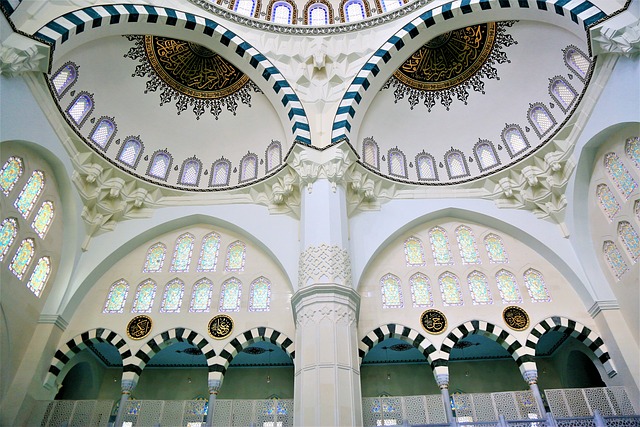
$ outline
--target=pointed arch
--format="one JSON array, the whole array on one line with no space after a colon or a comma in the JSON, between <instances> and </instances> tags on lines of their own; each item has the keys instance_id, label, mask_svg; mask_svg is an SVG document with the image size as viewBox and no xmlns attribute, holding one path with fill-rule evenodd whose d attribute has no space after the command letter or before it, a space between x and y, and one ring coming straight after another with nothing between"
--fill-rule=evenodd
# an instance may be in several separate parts
<instances>
[{"instance_id":1,"label":"pointed arch","mask_svg":"<svg viewBox=\"0 0 640 427\"><path fill-rule=\"evenodd\" d=\"M417 349L425 356L432 367L434 366L434 362L439 357L439 353L434 345L429 341L425 335L409 327L400 324L390 323L391 324L382 325L367 333L361 340L359 344L359 361L361 365L364 358L369 351L378 344L386 339L391 338L399 339L411 345Z\"/></svg>"},{"instance_id":2,"label":"pointed arch","mask_svg":"<svg viewBox=\"0 0 640 427\"><path fill-rule=\"evenodd\" d=\"M154 152L152 156L146 173L149 176L165 181L167 180L173 162L173 158L169 152L165 150L159 150Z\"/></svg>"},{"instance_id":3,"label":"pointed arch","mask_svg":"<svg viewBox=\"0 0 640 427\"><path fill-rule=\"evenodd\" d=\"M185 160L181 167L179 184L197 187L199 184L201 175L202 163L198 158L194 156Z\"/></svg>"},{"instance_id":4,"label":"pointed arch","mask_svg":"<svg viewBox=\"0 0 640 427\"><path fill-rule=\"evenodd\" d=\"M19 157L15 156L10 156L5 163L2 168L0 172L0 187L4 195L8 196L21 176L24 170L23 164L23 160Z\"/></svg>"},{"instance_id":5,"label":"pointed arch","mask_svg":"<svg viewBox=\"0 0 640 427\"><path fill-rule=\"evenodd\" d=\"M66 92L74 85L77 80L78 74L78 66L74 63L69 61L61 66L54 74L51 80L51 84L52 84L58 99L61 99Z\"/></svg>"},{"instance_id":6,"label":"pointed arch","mask_svg":"<svg viewBox=\"0 0 640 427\"><path fill-rule=\"evenodd\" d=\"M92 143L93 143L103 151L107 150L116 133L117 129L114 118L110 117L102 116L98 121L98 122L94 127L90 134L90 139Z\"/></svg>"}]
</instances>

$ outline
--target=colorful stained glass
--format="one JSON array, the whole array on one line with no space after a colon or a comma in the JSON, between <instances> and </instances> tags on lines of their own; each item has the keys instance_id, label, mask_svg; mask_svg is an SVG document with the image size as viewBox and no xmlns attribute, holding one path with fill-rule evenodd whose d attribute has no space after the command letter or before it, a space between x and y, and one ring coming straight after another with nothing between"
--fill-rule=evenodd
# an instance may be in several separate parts
<instances>
[{"instance_id":1,"label":"colorful stained glass","mask_svg":"<svg viewBox=\"0 0 640 427\"><path fill-rule=\"evenodd\" d=\"M43 172L36 170L32 174L28 181L25 185L14 203L14 207L18 210L25 219L28 217L44 187L44 176Z\"/></svg>"},{"instance_id":2,"label":"colorful stained glass","mask_svg":"<svg viewBox=\"0 0 640 427\"><path fill-rule=\"evenodd\" d=\"M170 269L171 272L188 272L189 268L195 239L193 235L189 233L185 233L177 238L173 257Z\"/></svg>"},{"instance_id":3,"label":"colorful stained glass","mask_svg":"<svg viewBox=\"0 0 640 427\"><path fill-rule=\"evenodd\" d=\"M241 282L235 278L230 278L223 283L221 288L219 310L221 312L231 312L240 310L241 286Z\"/></svg>"},{"instance_id":4,"label":"colorful stained glass","mask_svg":"<svg viewBox=\"0 0 640 427\"><path fill-rule=\"evenodd\" d=\"M235 241L228 246L227 252L227 256L225 268L226 271L243 271L245 262L246 251L246 247L244 243L240 241Z\"/></svg>"},{"instance_id":5,"label":"colorful stained glass","mask_svg":"<svg viewBox=\"0 0 640 427\"><path fill-rule=\"evenodd\" d=\"M634 206L634 210L637 221L640 223L640 200L636 200Z\"/></svg>"},{"instance_id":6,"label":"colorful stained glass","mask_svg":"<svg viewBox=\"0 0 640 427\"><path fill-rule=\"evenodd\" d=\"M605 241L603 245L603 251L605 259L615 277L619 279L628 269L628 267L615 243L611 241Z\"/></svg>"},{"instance_id":7,"label":"colorful stained glass","mask_svg":"<svg viewBox=\"0 0 640 427\"><path fill-rule=\"evenodd\" d=\"M496 281L501 297L503 304L518 303L522 303L522 297L520 293L515 275L504 269L497 272L495 277Z\"/></svg>"},{"instance_id":8,"label":"colorful stained glass","mask_svg":"<svg viewBox=\"0 0 640 427\"><path fill-rule=\"evenodd\" d=\"M433 306L433 298L430 283L428 277L421 273L417 273L410 277L410 283L411 291L412 295L413 307L429 307Z\"/></svg>"},{"instance_id":9,"label":"colorful stained glass","mask_svg":"<svg viewBox=\"0 0 640 427\"><path fill-rule=\"evenodd\" d=\"M606 184L599 184L596 188L596 196L598 199L599 204L603 212L607 217L611 221L619 211L620 206L616 199L614 195Z\"/></svg>"},{"instance_id":10,"label":"colorful stained glass","mask_svg":"<svg viewBox=\"0 0 640 427\"><path fill-rule=\"evenodd\" d=\"M27 270L35 252L35 247L33 239L29 238L22 241L11 262L9 266L10 271L19 279L22 279L26 271Z\"/></svg>"},{"instance_id":11,"label":"colorful stained glass","mask_svg":"<svg viewBox=\"0 0 640 427\"><path fill-rule=\"evenodd\" d=\"M423 246L421 240L415 237L409 237L404 243L404 247L405 255L407 266L425 266L425 259Z\"/></svg>"},{"instance_id":12,"label":"colorful stained glass","mask_svg":"<svg viewBox=\"0 0 640 427\"><path fill-rule=\"evenodd\" d=\"M166 253L166 246L161 243L157 243L152 246L148 250L144 266L143 268L143 272L160 272L162 269Z\"/></svg>"},{"instance_id":13,"label":"colorful stained glass","mask_svg":"<svg viewBox=\"0 0 640 427\"><path fill-rule=\"evenodd\" d=\"M128 283L125 280L121 279L113 283L108 294L103 311L103 313L124 313L124 306L128 295L129 287Z\"/></svg>"},{"instance_id":14,"label":"colorful stained glass","mask_svg":"<svg viewBox=\"0 0 640 427\"><path fill-rule=\"evenodd\" d=\"M216 270L218 256L220 245L220 235L216 233L210 233L203 238L201 251L197 271L202 272L212 272Z\"/></svg>"},{"instance_id":15,"label":"colorful stained glass","mask_svg":"<svg viewBox=\"0 0 640 427\"><path fill-rule=\"evenodd\" d=\"M32 223L32 227L36 232L40 238L44 238L48 230L53 218L54 214L54 207L52 201L45 201L41 206Z\"/></svg>"},{"instance_id":16,"label":"colorful stained glass","mask_svg":"<svg viewBox=\"0 0 640 427\"><path fill-rule=\"evenodd\" d=\"M640 137L633 137L626 140L625 145L625 152L628 158L634 162L636 167L640 169Z\"/></svg>"},{"instance_id":17,"label":"colorful stained glass","mask_svg":"<svg viewBox=\"0 0 640 427\"><path fill-rule=\"evenodd\" d=\"M452 265L454 262L449 247L448 239L446 231L440 227L433 227L429 232L432 251L434 259L436 265Z\"/></svg>"},{"instance_id":18,"label":"colorful stained glass","mask_svg":"<svg viewBox=\"0 0 640 427\"><path fill-rule=\"evenodd\" d=\"M471 229L466 226L462 225L456 228L456 236L463 264L467 265L470 264L480 264L481 262L477 248L474 235Z\"/></svg>"},{"instance_id":19,"label":"colorful stained glass","mask_svg":"<svg viewBox=\"0 0 640 427\"><path fill-rule=\"evenodd\" d=\"M383 308L403 308L403 299L400 279L396 276L392 274L387 274L381 278L380 282L381 286L382 302Z\"/></svg>"},{"instance_id":20,"label":"colorful stained glass","mask_svg":"<svg viewBox=\"0 0 640 427\"><path fill-rule=\"evenodd\" d=\"M190 312L207 312L209 311L211 299L213 288L212 282L207 279L202 279L195 284L194 283L190 307Z\"/></svg>"},{"instance_id":21,"label":"colorful stained glass","mask_svg":"<svg viewBox=\"0 0 640 427\"><path fill-rule=\"evenodd\" d=\"M180 312L184 290L184 283L178 279L174 279L166 285L161 305L160 312L167 313L175 313Z\"/></svg>"},{"instance_id":22,"label":"colorful stained glass","mask_svg":"<svg viewBox=\"0 0 640 427\"><path fill-rule=\"evenodd\" d=\"M631 224L627 221L623 221L618 224L618 234L620 239L623 243L629 255L633 262L637 262L640 257L640 240L638 234Z\"/></svg>"},{"instance_id":23,"label":"colorful stained glass","mask_svg":"<svg viewBox=\"0 0 640 427\"><path fill-rule=\"evenodd\" d=\"M18 224L16 218L5 218L0 225L0 261L2 261L6 255L16 236L18 231Z\"/></svg>"},{"instance_id":24,"label":"colorful stained glass","mask_svg":"<svg viewBox=\"0 0 640 427\"><path fill-rule=\"evenodd\" d=\"M616 185L618 189L625 199L626 200L634 191L638 186L638 185L620 159L616 153L609 153L605 155L604 165L608 172L611 179Z\"/></svg>"},{"instance_id":25,"label":"colorful stained glass","mask_svg":"<svg viewBox=\"0 0 640 427\"><path fill-rule=\"evenodd\" d=\"M492 304L493 300L491 294L487 280L485 275L477 271L473 271L473 272L469 274L467 278L470 292L474 305L488 304Z\"/></svg>"},{"instance_id":26,"label":"colorful stained glass","mask_svg":"<svg viewBox=\"0 0 640 427\"><path fill-rule=\"evenodd\" d=\"M550 302L551 298L547 289L544 279L542 275L539 271L532 269L528 269L524 274L524 282L527 288L532 301L533 302Z\"/></svg>"},{"instance_id":27,"label":"colorful stained glass","mask_svg":"<svg viewBox=\"0 0 640 427\"><path fill-rule=\"evenodd\" d=\"M11 191L22 174L23 172L23 166L22 159L18 157L10 156L3 166L2 170L0 172L0 187L4 195L7 196Z\"/></svg>"},{"instance_id":28,"label":"colorful stained glass","mask_svg":"<svg viewBox=\"0 0 640 427\"><path fill-rule=\"evenodd\" d=\"M49 257L44 257L39 259L29 280L26 286L39 298L45 286L50 274L51 270L51 266Z\"/></svg>"},{"instance_id":29,"label":"colorful stained glass","mask_svg":"<svg viewBox=\"0 0 640 427\"><path fill-rule=\"evenodd\" d=\"M265 277L260 277L252 282L249 299L249 311L256 312L269 311L270 307L270 298L271 294L270 283Z\"/></svg>"},{"instance_id":30,"label":"colorful stained glass","mask_svg":"<svg viewBox=\"0 0 640 427\"><path fill-rule=\"evenodd\" d=\"M450 272L446 272L441 274L439 278L439 282L443 303L443 305L448 306L462 306L463 304L462 294L457 276Z\"/></svg>"},{"instance_id":31,"label":"colorful stained glass","mask_svg":"<svg viewBox=\"0 0 640 427\"><path fill-rule=\"evenodd\" d=\"M508 258L507 253L502 240L498 235L494 234L488 234L484 240L485 246L489 259L491 263L508 263Z\"/></svg>"},{"instance_id":32,"label":"colorful stained glass","mask_svg":"<svg viewBox=\"0 0 640 427\"><path fill-rule=\"evenodd\" d=\"M156 290L156 284L151 280L146 280L139 284L136 293L134 300L132 309L132 313L150 313L154 302Z\"/></svg>"}]
</instances>

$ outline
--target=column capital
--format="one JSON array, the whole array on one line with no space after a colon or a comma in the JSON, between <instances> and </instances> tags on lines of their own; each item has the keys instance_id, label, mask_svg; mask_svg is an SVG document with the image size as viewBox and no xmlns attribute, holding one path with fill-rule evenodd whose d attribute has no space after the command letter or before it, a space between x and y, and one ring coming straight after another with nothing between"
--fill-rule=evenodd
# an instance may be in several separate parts
<instances>
[{"instance_id":1,"label":"column capital","mask_svg":"<svg viewBox=\"0 0 640 427\"><path fill-rule=\"evenodd\" d=\"M131 394L132 390L135 388L136 384L137 383L133 380L129 379L123 379L121 382L121 390L122 394Z\"/></svg>"},{"instance_id":2,"label":"column capital","mask_svg":"<svg viewBox=\"0 0 640 427\"><path fill-rule=\"evenodd\" d=\"M436 377L436 381L440 389L448 389L449 385L449 375L447 374L437 374Z\"/></svg>"},{"instance_id":3,"label":"column capital","mask_svg":"<svg viewBox=\"0 0 640 427\"><path fill-rule=\"evenodd\" d=\"M360 300L359 294L352 288L336 284L313 284L297 291L293 296L291 301L296 325L300 326L310 321L316 322L325 317L329 317L336 322L345 322L349 324L356 323L359 314Z\"/></svg>"},{"instance_id":4,"label":"column capital","mask_svg":"<svg viewBox=\"0 0 640 427\"><path fill-rule=\"evenodd\" d=\"M213 395L217 395L222 384L222 380L214 379L209 379L208 381L208 385L209 393Z\"/></svg>"},{"instance_id":5,"label":"column capital","mask_svg":"<svg viewBox=\"0 0 640 427\"><path fill-rule=\"evenodd\" d=\"M523 378L529 385L536 384L537 384L538 374L537 370L527 370L522 373Z\"/></svg>"}]
</instances>

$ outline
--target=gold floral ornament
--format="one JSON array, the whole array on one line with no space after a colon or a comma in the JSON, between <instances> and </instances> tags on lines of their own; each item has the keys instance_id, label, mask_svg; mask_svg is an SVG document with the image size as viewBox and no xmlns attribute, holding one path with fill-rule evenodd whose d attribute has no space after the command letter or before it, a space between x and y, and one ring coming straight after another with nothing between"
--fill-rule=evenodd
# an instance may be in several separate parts
<instances>
[{"instance_id":1,"label":"gold floral ornament","mask_svg":"<svg viewBox=\"0 0 640 427\"><path fill-rule=\"evenodd\" d=\"M507 325L512 329L517 331L521 331L527 329L530 323L528 315L525 310L519 307L515 306L507 306L503 311L503 319Z\"/></svg>"},{"instance_id":2,"label":"gold floral ornament","mask_svg":"<svg viewBox=\"0 0 640 427\"><path fill-rule=\"evenodd\" d=\"M135 317L128 323L126 331L129 338L136 340L144 339L150 332L152 328L152 319L148 316L144 315L140 315Z\"/></svg>"},{"instance_id":3,"label":"gold floral ornament","mask_svg":"<svg viewBox=\"0 0 640 427\"><path fill-rule=\"evenodd\" d=\"M233 319L229 316L225 314L221 314L213 317L210 321L208 325L208 331L210 336L215 339L223 339L229 336L232 332L234 324Z\"/></svg>"}]
</instances>

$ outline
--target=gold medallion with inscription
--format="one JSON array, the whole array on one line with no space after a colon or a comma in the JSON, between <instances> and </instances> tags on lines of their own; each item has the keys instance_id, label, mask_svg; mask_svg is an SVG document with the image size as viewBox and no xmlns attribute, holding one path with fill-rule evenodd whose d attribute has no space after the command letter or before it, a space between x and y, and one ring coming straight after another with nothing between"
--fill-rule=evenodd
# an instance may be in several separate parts
<instances>
[{"instance_id":1,"label":"gold medallion with inscription","mask_svg":"<svg viewBox=\"0 0 640 427\"><path fill-rule=\"evenodd\" d=\"M421 316L420 321L424 329L430 334L436 335L444 332L447 327L447 320L444 314L438 310L430 309L423 312Z\"/></svg>"},{"instance_id":2,"label":"gold medallion with inscription","mask_svg":"<svg viewBox=\"0 0 640 427\"><path fill-rule=\"evenodd\" d=\"M135 317L128 323L126 331L128 336L132 339L137 340L143 339L145 337L149 334L152 328L152 319L148 316L144 315L140 315Z\"/></svg>"},{"instance_id":3,"label":"gold medallion with inscription","mask_svg":"<svg viewBox=\"0 0 640 427\"><path fill-rule=\"evenodd\" d=\"M231 334L234 325L233 320L231 317L225 314L221 314L213 317L210 321L208 325L208 331L210 336L215 339L223 339L227 337Z\"/></svg>"},{"instance_id":4,"label":"gold medallion with inscription","mask_svg":"<svg viewBox=\"0 0 640 427\"><path fill-rule=\"evenodd\" d=\"M504 309L503 314L503 319L507 325L512 329L517 331L521 331L527 329L530 323L528 315L525 310L519 307L515 306L509 306Z\"/></svg>"}]
</instances>

